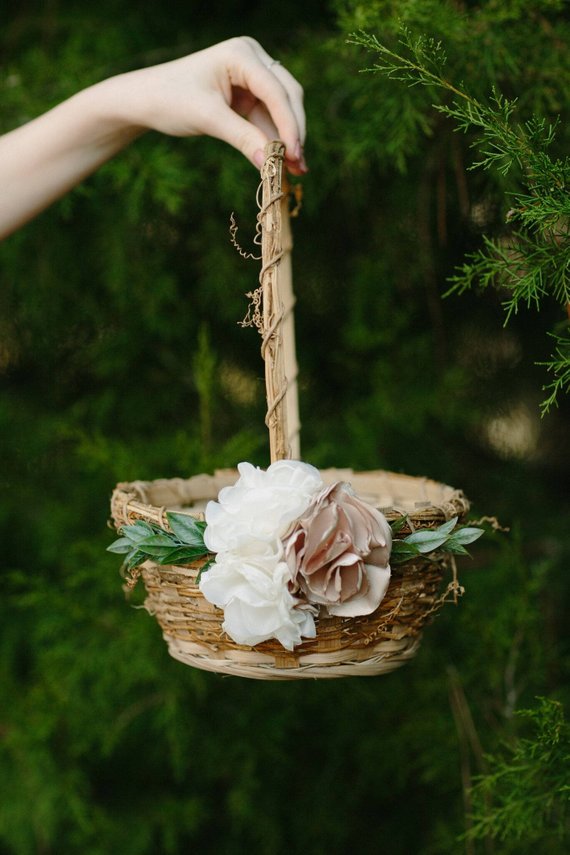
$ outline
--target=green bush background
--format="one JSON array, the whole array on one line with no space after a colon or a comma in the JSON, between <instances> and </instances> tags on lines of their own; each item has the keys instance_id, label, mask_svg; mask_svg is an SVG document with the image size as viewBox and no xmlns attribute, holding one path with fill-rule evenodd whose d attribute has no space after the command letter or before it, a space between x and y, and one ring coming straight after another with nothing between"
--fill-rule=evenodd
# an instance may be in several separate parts
<instances>
[{"instance_id":1,"label":"green bush background","mask_svg":"<svg viewBox=\"0 0 570 855\"><path fill-rule=\"evenodd\" d=\"M567 152L570 89L569 26L565 4L555 0L463 3L420 0L267 3L225 2L206 11L201 3L30 2L4 7L0 39L0 130L10 130L91 82L124 70L173 58L245 31L286 63L305 85L309 127L304 211L295 225L295 276L304 458L318 466L384 468L432 477L465 489L477 515L496 514L511 534L486 536L460 568L467 595L458 608L446 607L433 624L414 663L385 678L270 684L201 673L170 660L154 620L124 603L116 557L109 555L108 498L116 481L192 475L246 459L265 466L268 453L263 423L263 385L257 334L238 327L258 271L228 244L228 214L237 211L243 243L254 229L256 173L239 154L212 140L170 140L151 133L0 247L0 502L2 571L0 681L0 853L156 855L189 852L330 855L345 853L563 853L567 828L562 799L544 809L531 830L499 821L475 841L459 838L512 791L475 800L470 781L533 729L514 714L543 696L568 702L568 400L541 421L539 413L549 332L561 319L558 306L521 312L503 329L502 292L440 299L456 266L489 235L502 236L515 177L469 171L472 140L431 108L430 91L360 72L370 58L346 42L347 34L362 27L395 45L399 21L445 42L449 76L483 99L494 84L519 102L519 116L561 117L556 147ZM551 791L549 772L561 768L561 751L538 761L536 781L522 799Z\"/></svg>"}]
</instances>

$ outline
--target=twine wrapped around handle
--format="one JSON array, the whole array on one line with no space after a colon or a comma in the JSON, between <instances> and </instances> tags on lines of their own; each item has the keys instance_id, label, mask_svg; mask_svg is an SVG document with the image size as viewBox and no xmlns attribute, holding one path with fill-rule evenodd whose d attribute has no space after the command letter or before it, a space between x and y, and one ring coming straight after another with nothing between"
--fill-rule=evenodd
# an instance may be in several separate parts
<instances>
[{"instance_id":1,"label":"twine wrapped around handle","mask_svg":"<svg viewBox=\"0 0 570 855\"><path fill-rule=\"evenodd\" d=\"M294 299L292 288L291 259L292 242L289 221L288 195L284 186L283 165L285 146L280 140L267 143L265 150L265 161L261 171L261 194L259 220L261 227L262 266L260 276L263 312L262 319L262 355L265 362L265 374L267 401L266 424L269 430L271 463L280 459L300 457L298 396L293 313Z\"/></svg>"}]
</instances>

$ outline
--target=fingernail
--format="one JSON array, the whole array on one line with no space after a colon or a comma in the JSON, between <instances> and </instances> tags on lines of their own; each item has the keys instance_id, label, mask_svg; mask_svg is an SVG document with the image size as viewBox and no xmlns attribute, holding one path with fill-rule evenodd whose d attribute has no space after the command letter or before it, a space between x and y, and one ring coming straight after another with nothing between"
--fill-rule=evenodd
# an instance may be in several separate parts
<instances>
[{"instance_id":1,"label":"fingernail","mask_svg":"<svg viewBox=\"0 0 570 855\"><path fill-rule=\"evenodd\" d=\"M307 173L309 170L307 165L303 154L302 153L299 159L299 168L300 168L302 172Z\"/></svg>"},{"instance_id":2,"label":"fingernail","mask_svg":"<svg viewBox=\"0 0 570 855\"><path fill-rule=\"evenodd\" d=\"M260 170L263 165L265 158L263 150L259 149L253 155L253 162Z\"/></svg>"},{"instance_id":3,"label":"fingernail","mask_svg":"<svg viewBox=\"0 0 570 855\"><path fill-rule=\"evenodd\" d=\"M301 161L303 155L302 148L300 140L297 140L297 141L294 148L294 155L296 160Z\"/></svg>"}]
</instances>

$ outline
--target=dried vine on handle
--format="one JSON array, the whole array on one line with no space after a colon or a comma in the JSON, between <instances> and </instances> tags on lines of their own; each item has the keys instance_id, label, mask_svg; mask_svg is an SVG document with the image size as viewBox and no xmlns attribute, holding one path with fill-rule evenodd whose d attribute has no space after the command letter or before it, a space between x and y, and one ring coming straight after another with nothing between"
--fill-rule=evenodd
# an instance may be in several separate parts
<instances>
[{"instance_id":1,"label":"dried vine on handle","mask_svg":"<svg viewBox=\"0 0 570 855\"><path fill-rule=\"evenodd\" d=\"M291 260L292 239L289 224L289 189L286 178L283 174L284 144L275 140L267 145L265 151L266 158L261 171L261 181L257 192L258 214L254 244L261 245L261 257L245 252L237 242L237 226L232 214L230 230L231 242L244 258L261 258L262 262L258 288L247 294L251 301L242 326L256 326L262 337L261 351L265 364L267 410L265 422L269 430L271 460L300 457L300 432L293 310L295 302L292 287ZM296 217L301 203L300 191L294 194L296 205L291 215Z\"/></svg>"}]
</instances>

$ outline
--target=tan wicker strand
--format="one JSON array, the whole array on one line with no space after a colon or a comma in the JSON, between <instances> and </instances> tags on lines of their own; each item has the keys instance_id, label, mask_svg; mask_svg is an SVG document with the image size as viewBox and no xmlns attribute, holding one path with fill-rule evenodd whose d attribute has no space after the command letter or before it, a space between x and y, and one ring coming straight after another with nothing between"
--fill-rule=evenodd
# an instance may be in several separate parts
<instances>
[{"instance_id":1,"label":"tan wicker strand","mask_svg":"<svg viewBox=\"0 0 570 855\"><path fill-rule=\"evenodd\" d=\"M285 174L282 178L283 194L281 201L281 240L283 253L280 264L279 273L280 294L283 307L282 336L284 367L287 384L285 405L287 416L288 445L292 459L301 459L300 440L300 430L301 426L299 414L298 387L298 368L296 356L294 313L295 299L292 282L292 255L293 241L290 222L290 214L289 209L291 188Z\"/></svg>"}]
</instances>

